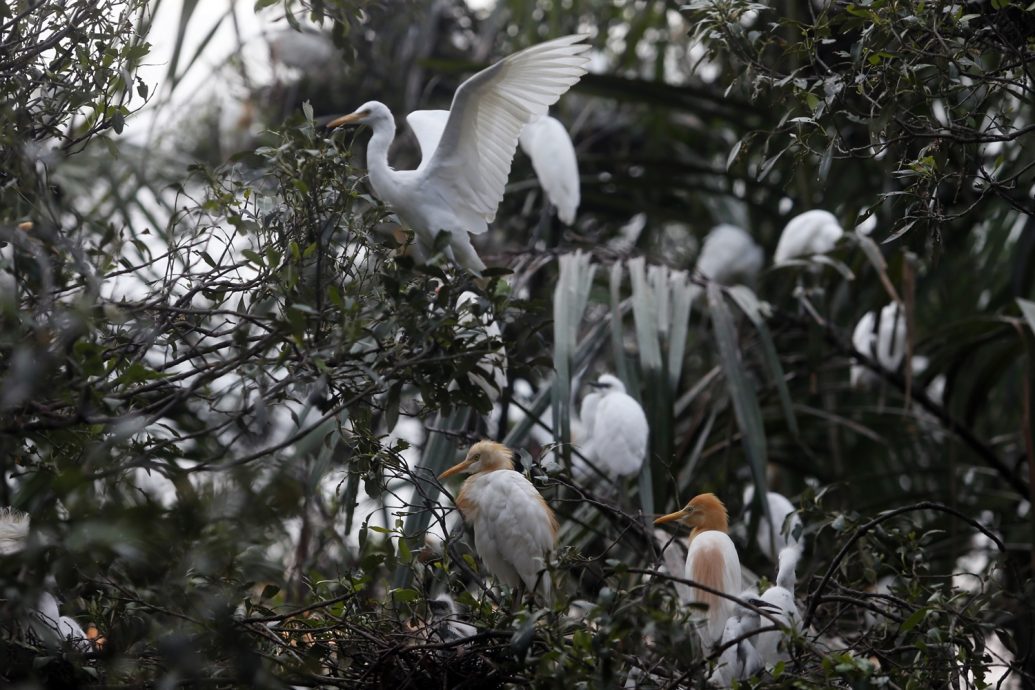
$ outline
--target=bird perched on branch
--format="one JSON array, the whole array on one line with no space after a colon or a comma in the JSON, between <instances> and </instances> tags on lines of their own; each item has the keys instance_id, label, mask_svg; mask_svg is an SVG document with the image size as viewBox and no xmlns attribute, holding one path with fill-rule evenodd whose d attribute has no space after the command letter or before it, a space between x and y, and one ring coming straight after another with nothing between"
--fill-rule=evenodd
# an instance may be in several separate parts
<instances>
[{"instance_id":1,"label":"bird perched on branch","mask_svg":"<svg viewBox=\"0 0 1035 690\"><path fill-rule=\"evenodd\" d=\"M706 237L696 264L696 271L706 278L724 285L744 284L753 285L764 264L764 255L762 249L744 229L728 224L720 224L712 229Z\"/></svg>"},{"instance_id":2,"label":"bird perched on branch","mask_svg":"<svg viewBox=\"0 0 1035 690\"><path fill-rule=\"evenodd\" d=\"M689 540L689 548L685 565L685 578L731 596L735 596L741 591L742 583L741 566L736 548L728 534L728 515L724 504L713 493L705 493L692 498L682 510L657 518L655 524L679 521L693 528ZM710 647L721 638L727 620L734 611L734 602L711 592L692 587L690 601L707 605L708 609L706 621L698 629L705 647Z\"/></svg>"},{"instance_id":3,"label":"bird perched on branch","mask_svg":"<svg viewBox=\"0 0 1035 690\"><path fill-rule=\"evenodd\" d=\"M430 259L439 231L449 235L443 254L457 263L479 273L485 266L472 246L468 233L483 234L496 215L523 127L546 112L586 71L586 36L572 35L549 41L512 54L466 80L455 92L441 138L437 139L436 115L428 115L428 111L415 111L406 118L421 147L422 161L415 171L397 171L388 166L387 153L396 131L392 112L380 101L366 102L354 112L328 123L331 128L349 124L368 124L374 130L366 151L370 182L376 196L393 210L401 222L416 234L418 254Z\"/></svg>"},{"instance_id":4,"label":"bird perched on branch","mask_svg":"<svg viewBox=\"0 0 1035 690\"><path fill-rule=\"evenodd\" d=\"M776 584L765 591L760 598L785 630L781 631L776 630L759 633L755 641L755 648L765 665L769 668L778 662L789 658L786 642L788 631L801 629L802 617L795 601L794 592L796 584L796 568L801 555L801 549L796 545L788 545L779 552L779 563ZM763 626L771 624L766 621L762 621Z\"/></svg>"},{"instance_id":5,"label":"bird perched on branch","mask_svg":"<svg viewBox=\"0 0 1035 690\"><path fill-rule=\"evenodd\" d=\"M533 592L541 582L541 591L547 602L551 599L552 582L546 569L547 559L556 544L558 524L553 512L533 485L521 474L514 470L511 450L501 444L486 440L474 444L463 461L448 469L439 476L440 481L462 472L470 473L456 497L456 504L467 522L474 526L476 551L490 572L503 583L519 591L523 587Z\"/></svg>"},{"instance_id":6,"label":"bird perched on branch","mask_svg":"<svg viewBox=\"0 0 1035 690\"><path fill-rule=\"evenodd\" d=\"M881 309L878 316L876 312L868 312L860 318L853 332L852 343L855 349L874 360L884 369L892 372L897 371L905 356L907 341L907 330L904 310L898 303L892 302ZM850 382L853 387L869 385L879 380L878 376L862 364L852 364L850 371Z\"/></svg>"},{"instance_id":7,"label":"bird perched on branch","mask_svg":"<svg viewBox=\"0 0 1035 690\"><path fill-rule=\"evenodd\" d=\"M634 398L627 394L624 384L615 375L603 374L595 383L590 383L596 390L583 398L580 409L580 420L583 425L586 439L581 445L581 450L585 457L599 469L612 477L626 477L638 474L647 455L649 428L644 410Z\"/></svg>"}]
</instances>

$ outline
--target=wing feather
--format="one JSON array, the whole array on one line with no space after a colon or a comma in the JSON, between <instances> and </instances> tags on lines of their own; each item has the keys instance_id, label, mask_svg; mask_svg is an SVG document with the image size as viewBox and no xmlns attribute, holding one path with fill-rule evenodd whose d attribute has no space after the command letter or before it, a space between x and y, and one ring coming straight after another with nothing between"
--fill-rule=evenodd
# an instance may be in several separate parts
<instances>
[{"instance_id":1,"label":"wing feather","mask_svg":"<svg viewBox=\"0 0 1035 690\"><path fill-rule=\"evenodd\" d=\"M467 79L456 91L440 141L427 164L421 163L424 186L438 185L440 194L488 221L493 220L502 197L521 130L531 120L541 115L586 72L588 45L582 43L586 36L571 35L534 46L509 56ZM422 155L427 156L425 145L421 140Z\"/></svg>"}]
</instances>

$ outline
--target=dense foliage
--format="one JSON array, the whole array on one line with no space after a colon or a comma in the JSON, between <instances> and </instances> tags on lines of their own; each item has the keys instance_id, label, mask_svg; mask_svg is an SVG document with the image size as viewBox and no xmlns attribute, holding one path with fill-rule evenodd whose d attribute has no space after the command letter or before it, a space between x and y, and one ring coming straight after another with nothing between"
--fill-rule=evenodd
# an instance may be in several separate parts
<instances>
[{"instance_id":1,"label":"dense foliage","mask_svg":"<svg viewBox=\"0 0 1035 690\"><path fill-rule=\"evenodd\" d=\"M806 553L797 574L806 630L794 636L790 657L746 687L982 687L1012 664L1006 683L1035 687L1033 380L1035 376L1035 225L1032 220L1034 10L1013 2L909 3L695 2L680 9L659 0L507 0L479 12L464 4L293 0L244 3L203 27L198 2L182 2L175 31L154 21L170 8L152 0L70 1L0 7L0 504L28 512L33 522L25 550L0 557L0 679L28 687L97 685L699 687L718 655L702 649L677 588L683 536L653 530L649 519L709 490L726 501L743 565L772 582L776 568L755 544L743 488L766 485L791 497L803 516ZM498 220L478 246L490 269L480 280L442 260L419 266L364 180L363 131L327 131L320 123L375 97L397 112L442 107L470 69L548 37L589 32L595 67L553 111L571 130L580 163L583 204L571 229L552 218L527 159L518 154ZM487 574L438 474L473 440L504 439L560 518L560 546L551 569L560 594L552 605L514 601ZM651 420L650 462L627 486L571 473L573 406L584 379L616 371ZM822 261L767 268L752 286L721 286L691 272L705 235L720 222L744 226L770 258L787 219L813 207L832 211L849 235ZM858 318L895 299L905 307L907 364L890 372L851 344ZM184 39L257 11L274 25L220 65L206 64ZM44 639L26 623L43 590L100 639L84 646ZM172 59L155 83L142 76L158 33L175 34ZM202 72L223 98L184 99L190 75ZM494 391L485 361L506 345L507 385ZM413 167L417 149L403 136L392 152L398 168ZM267 80L256 78L254 43L272 67ZM871 372L869 386L849 385L852 364ZM476 325L491 317L503 328L498 340ZM435 597L452 592L459 612L452 616ZM315 52L290 60L292 40ZM562 280L587 303L554 289Z\"/></svg>"}]
</instances>

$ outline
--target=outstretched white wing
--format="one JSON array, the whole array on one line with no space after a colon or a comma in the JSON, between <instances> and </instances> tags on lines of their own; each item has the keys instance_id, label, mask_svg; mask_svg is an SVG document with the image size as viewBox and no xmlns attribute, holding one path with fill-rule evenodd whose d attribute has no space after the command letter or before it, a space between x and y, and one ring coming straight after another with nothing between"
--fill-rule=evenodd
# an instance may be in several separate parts
<instances>
[{"instance_id":1,"label":"outstretched white wing","mask_svg":"<svg viewBox=\"0 0 1035 690\"><path fill-rule=\"evenodd\" d=\"M537 45L509 56L469 78L456 90L442 139L427 165L421 164L423 186L436 188L443 197L489 221L494 219L509 173L521 130L529 121L542 114L586 72L588 45L581 43L586 36L571 35Z\"/></svg>"},{"instance_id":2,"label":"outstretched white wing","mask_svg":"<svg viewBox=\"0 0 1035 690\"><path fill-rule=\"evenodd\" d=\"M580 199L580 185L576 153L570 137L563 124L548 115L531 122L521 131L519 140L522 148L530 158L540 184L549 200L557 209L557 215L563 223L570 225L574 222Z\"/></svg>"},{"instance_id":3,"label":"outstretched white wing","mask_svg":"<svg viewBox=\"0 0 1035 690\"><path fill-rule=\"evenodd\" d=\"M416 136L421 153L421 162L417 169L419 171L425 168L432 158L441 138L449 117L449 110L416 110L406 116L407 123Z\"/></svg>"}]
</instances>

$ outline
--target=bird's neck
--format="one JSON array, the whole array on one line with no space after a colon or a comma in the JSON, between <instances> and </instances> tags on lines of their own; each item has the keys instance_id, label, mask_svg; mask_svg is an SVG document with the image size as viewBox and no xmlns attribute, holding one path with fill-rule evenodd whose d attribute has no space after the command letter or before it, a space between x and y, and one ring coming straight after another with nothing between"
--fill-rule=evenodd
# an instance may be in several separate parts
<instances>
[{"instance_id":1,"label":"bird's neck","mask_svg":"<svg viewBox=\"0 0 1035 690\"><path fill-rule=\"evenodd\" d=\"M726 534L728 530L728 526L720 521L713 521L703 523L692 530L689 539L690 543L699 535L704 532L711 531L718 531Z\"/></svg>"},{"instance_id":2,"label":"bird's neck","mask_svg":"<svg viewBox=\"0 0 1035 690\"><path fill-rule=\"evenodd\" d=\"M377 120L373 125L373 134L367 146L367 164L370 181L375 193L383 202L391 203L390 199L385 199L385 193L391 189L390 179L394 172L388 165L388 151L395 134L395 124L391 118Z\"/></svg>"}]
</instances>

